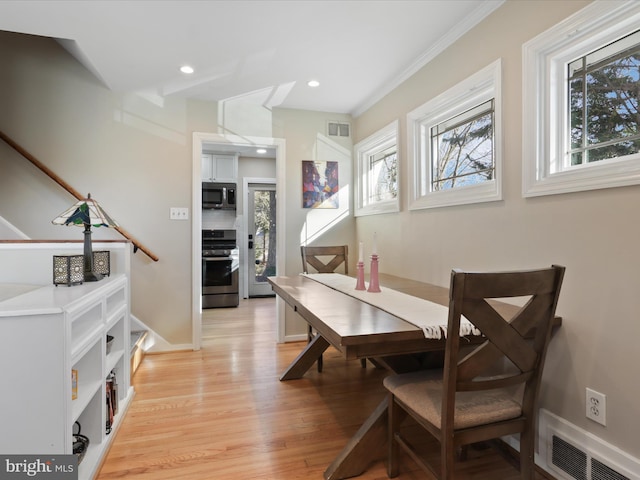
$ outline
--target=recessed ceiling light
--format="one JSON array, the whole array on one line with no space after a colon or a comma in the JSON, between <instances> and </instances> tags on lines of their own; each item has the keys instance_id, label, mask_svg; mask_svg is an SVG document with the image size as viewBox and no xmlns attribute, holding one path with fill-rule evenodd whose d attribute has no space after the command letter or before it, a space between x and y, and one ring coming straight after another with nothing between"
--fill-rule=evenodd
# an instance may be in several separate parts
<instances>
[{"instance_id":1,"label":"recessed ceiling light","mask_svg":"<svg viewBox=\"0 0 640 480\"><path fill-rule=\"evenodd\" d=\"M255 151L259 154L264 154L268 151L267 150L263 148L260 148Z\"/></svg>"},{"instance_id":2,"label":"recessed ceiling light","mask_svg":"<svg viewBox=\"0 0 640 480\"><path fill-rule=\"evenodd\" d=\"M310 87L318 87L320 84L320 82L316 80L311 80L307 82L307 85Z\"/></svg>"},{"instance_id":3,"label":"recessed ceiling light","mask_svg":"<svg viewBox=\"0 0 640 480\"><path fill-rule=\"evenodd\" d=\"M190 74L194 73L194 69L191 66L185 65L181 67L180 68L181 73Z\"/></svg>"}]
</instances>

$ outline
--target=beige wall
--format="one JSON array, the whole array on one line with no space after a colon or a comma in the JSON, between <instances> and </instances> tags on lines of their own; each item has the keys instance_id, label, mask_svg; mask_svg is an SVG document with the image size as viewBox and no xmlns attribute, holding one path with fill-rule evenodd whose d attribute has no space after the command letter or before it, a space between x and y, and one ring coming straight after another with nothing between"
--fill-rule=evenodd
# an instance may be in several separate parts
<instances>
[{"instance_id":1,"label":"beige wall","mask_svg":"<svg viewBox=\"0 0 640 480\"><path fill-rule=\"evenodd\" d=\"M108 90L52 40L0 32L0 48L6 63L0 74L0 129L16 141L78 191L91 194L125 229L160 258L156 263L140 252L132 256L132 312L172 344L191 344L190 292L191 274L191 232L189 222L169 221L170 206L191 206L191 133L193 129L215 128L215 123L205 121L216 117L215 105L190 104L183 101L131 93L116 94ZM75 201L68 193L48 180L2 142L0 146L0 204L3 216L30 237L38 239L82 238L81 229L51 226L50 220ZM121 238L116 232L104 229L94 229L93 238ZM190 116L189 109L198 113Z\"/></svg>"},{"instance_id":2,"label":"beige wall","mask_svg":"<svg viewBox=\"0 0 640 480\"><path fill-rule=\"evenodd\" d=\"M640 453L636 432L640 430L640 413L637 400L640 392L635 363L636 340L640 334L639 255L640 222L636 222L640 191L637 186L525 199L521 196L522 118L522 44L588 4L584 1L507 1L484 21L355 121L357 142L396 119L400 120L402 139L406 139L406 113L499 58L503 60L504 201L408 212L404 196L401 213L357 218L357 236L367 242L377 230L381 271L447 285L451 268L478 269L505 269L562 264L567 270L558 310L564 319L563 326L551 343L541 398L543 407L637 457ZM585 418L585 386L607 394L607 426L603 427ZM401 146L402 188L406 193L409 158L404 142Z\"/></svg>"},{"instance_id":3,"label":"beige wall","mask_svg":"<svg viewBox=\"0 0 640 480\"><path fill-rule=\"evenodd\" d=\"M176 348L189 347L192 341L191 298L192 259L191 222L169 220L169 207L190 207L192 203L192 132L228 133L230 125L219 125L217 103L159 97L151 93L113 93L101 84L53 40L0 32L0 56L4 61L0 74L0 129L80 192L89 192L131 234L160 258L156 263L140 252L132 256L132 313ZM347 185L351 182L350 138L337 143L323 137L327 120L350 121L350 116L276 109L239 132L236 124L232 133L254 136L273 132L273 136L286 138L287 246L287 273L300 272L299 244L307 214L301 207L301 160L337 160L341 162L341 182ZM82 229L53 226L51 220L76 200L47 178L4 143L0 141L0 215L33 239L82 239ZM317 240L347 242L352 237L353 223L347 219ZM287 335L303 335L305 326L298 317L287 316ZM115 231L96 228L92 237L99 239L121 238ZM334 221L336 212L325 211L315 216L314 221ZM346 189L340 213L350 212ZM251 105L239 105L246 112Z\"/></svg>"},{"instance_id":4,"label":"beige wall","mask_svg":"<svg viewBox=\"0 0 640 480\"><path fill-rule=\"evenodd\" d=\"M351 151L353 145L350 138L346 139L325 136L327 120L348 122L352 119L346 115L302 111L287 109L275 109L274 114L274 136L287 139L287 179L285 196L287 217L286 247L286 274L293 275L302 272L300 246L305 243L321 245L346 244L352 249L354 222L351 212L352 207L350 197L352 173ZM302 209L302 160L325 161L337 161L339 165L340 203L338 209ZM298 335L305 339L306 325L291 309L287 309L285 335L291 339Z\"/></svg>"},{"instance_id":5,"label":"beige wall","mask_svg":"<svg viewBox=\"0 0 640 480\"><path fill-rule=\"evenodd\" d=\"M504 201L494 203L409 212L404 197L400 213L354 219L350 216L351 140L337 142L323 137L327 120L349 121L349 116L275 109L270 118L272 136L286 139L287 275L300 272L299 246L302 241L350 244L353 260L358 238L370 244L373 232L377 232L381 271L446 285L450 268L505 269L562 263L568 267L558 311L565 319L550 348L541 405L635 456L640 456L640 446L635 438L640 426L637 403L640 392L634 363L635 341L640 334L638 285L640 223L636 221L640 187L628 187L527 199L521 197L521 44L586 5L587 1L509 1L445 52L354 121L355 143L397 118L400 122L402 139L406 139L406 113L498 58L503 59L504 151ZM191 223L169 221L170 206L191 206L191 132L219 132L216 103L190 101L139 94L110 92L53 41L0 32L0 56L5 62L0 70L0 128L81 192L90 192L128 231L161 258L155 263L139 252L132 257L133 313L173 344L191 344ZM0 214L33 238L80 238L80 229L51 226L50 221L74 201L0 141ZM301 160L338 160L344 197L339 210L309 211L301 207ZM607 428L584 419L586 386L607 394ZM304 324L288 313L286 335L304 334ZM114 232L97 229L94 238L118 238ZM403 171L407 171L408 159L403 142L401 157ZM258 131L241 132L248 135L265 135L265 125ZM406 191L408 181L403 173L400 186ZM325 233L319 227L330 224L333 228Z\"/></svg>"}]
</instances>

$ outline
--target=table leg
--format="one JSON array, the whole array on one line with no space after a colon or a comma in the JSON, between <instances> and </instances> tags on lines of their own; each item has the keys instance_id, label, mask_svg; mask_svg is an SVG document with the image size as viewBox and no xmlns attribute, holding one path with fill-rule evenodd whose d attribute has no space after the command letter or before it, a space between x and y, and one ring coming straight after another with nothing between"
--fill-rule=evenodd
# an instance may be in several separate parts
<instances>
[{"instance_id":1,"label":"table leg","mask_svg":"<svg viewBox=\"0 0 640 480\"><path fill-rule=\"evenodd\" d=\"M386 443L387 439L388 395L378 406L347 444L324 473L324 480L339 480L360 475L377 457Z\"/></svg>"},{"instance_id":2,"label":"table leg","mask_svg":"<svg viewBox=\"0 0 640 480\"><path fill-rule=\"evenodd\" d=\"M301 378L307 372L330 345L321 335L317 334L313 339L289 366L279 379L283 381Z\"/></svg>"}]
</instances>

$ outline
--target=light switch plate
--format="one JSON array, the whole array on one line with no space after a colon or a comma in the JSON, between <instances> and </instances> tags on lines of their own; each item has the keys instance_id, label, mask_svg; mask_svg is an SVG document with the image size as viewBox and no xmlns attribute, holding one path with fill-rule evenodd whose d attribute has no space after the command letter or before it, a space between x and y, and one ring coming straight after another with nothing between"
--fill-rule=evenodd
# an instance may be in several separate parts
<instances>
[{"instance_id":1,"label":"light switch plate","mask_svg":"<svg viewBox=\"0 0 640 480\"><path fill-rule=\"evenodd\" d=\"M189 209L185 207L171 207L170 210L170 219L173 220L188 220L189 218Z\"/></svg>"}]
</instances>

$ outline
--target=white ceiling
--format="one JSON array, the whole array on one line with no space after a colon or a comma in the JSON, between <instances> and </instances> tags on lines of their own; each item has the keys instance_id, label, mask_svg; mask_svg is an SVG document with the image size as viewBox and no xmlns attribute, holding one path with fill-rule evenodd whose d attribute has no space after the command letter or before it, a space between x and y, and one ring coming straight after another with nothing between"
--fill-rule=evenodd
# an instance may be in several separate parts
<instances>
[{"instance_id":1,"label":"white ceiling","mask_svg":"<svg viewBox=\"0 0 640 480\"><path fill-rule=\"evenodd\" d=\"M176 95L198 99L219 101L240 97L272 106L358 115L500 5L504 0L199 0L109 0L1 0L0 5L0 30L54 37L108 87L116 92L149 91L163 95ZM196 72L188 77L178 70L183 63L193 66ZM311 79L320 80L321 86L312 90L305 83Z\"/></svg>"}]
</instances>

